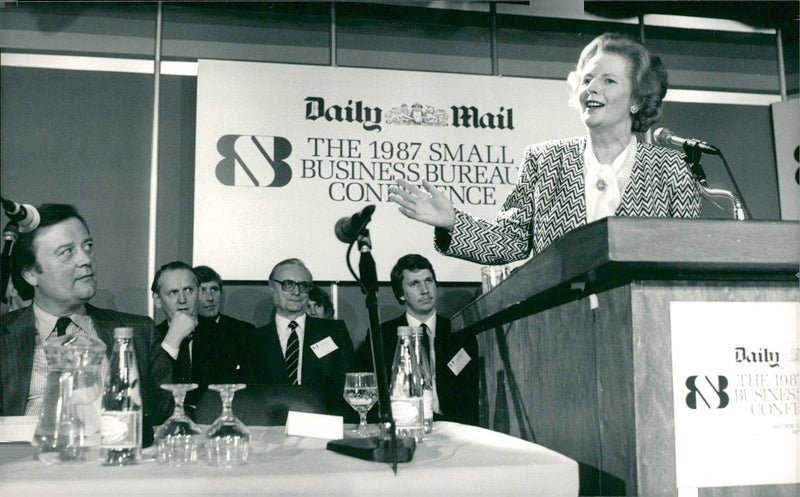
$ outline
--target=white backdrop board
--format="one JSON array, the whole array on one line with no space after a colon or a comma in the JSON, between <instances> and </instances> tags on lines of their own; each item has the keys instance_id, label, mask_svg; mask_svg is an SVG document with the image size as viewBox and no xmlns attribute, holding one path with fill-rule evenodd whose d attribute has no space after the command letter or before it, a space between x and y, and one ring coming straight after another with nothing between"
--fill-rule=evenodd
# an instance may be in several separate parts
<instances>
[{"instance_id":1,"label":"white backdrop board","mask_svg":"<svg viewBox=\"0 0 800 497\"><path fill-rule=\"evenodd\" d=\"M672 302L670 306L675 423L676 475L678 488L687 488L800 483L800 320L800 304L793 302Z\"/></svg>"},{"instance_id":2,"label":"white backdrop board","mask_svg":"<svg viewBox=\"0 0 800 497\"><path fill-rule=\"evenodd\" d=\"M576 111L569 107L567 82L488 76L202 60L198 68L198 84L193 263L214 266L227 280L265 280L272 265L287 257L303 258L317 280L352 280L345 263L346 246L335 238L333 228L338 219L356 213L371 203L377 206L369 227L380 280L388 280L391 267L405 253L419 253L431 259L440 281L480 281L478 265L438 255L433 246L433 229L403 217L388 199L387 189L398 175L418 184L425 178L449 195L457 207L478 216L492 220L514 183L524 147L535 142L583 134Z\"/></svg>"}]
</instances>

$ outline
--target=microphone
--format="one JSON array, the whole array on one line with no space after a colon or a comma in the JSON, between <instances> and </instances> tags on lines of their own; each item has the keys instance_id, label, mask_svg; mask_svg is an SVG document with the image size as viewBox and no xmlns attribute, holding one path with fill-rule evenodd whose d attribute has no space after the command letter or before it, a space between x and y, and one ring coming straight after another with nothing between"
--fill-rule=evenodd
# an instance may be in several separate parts
<instances>
[{"instance_id":1,"label":"microphone","mask_svg":"<svg viewBox=\"0 0 800 497\"><path fill-rule=\"evenodd\" d=\"M33 206L28 204L22 205L10 200L2 198L2 205L10 221L14 222L21 233L29 232L34 230L38 227L40 220L40 216L38 210Z\"/></svg>"},{"instance_id":2,"label":"microphone","mask_svg":"<svg viewBox=\"0 0 800 497\"><path fill-rule=\"evenodd\" d=\"M359 234L369 222L375 209L375 205L368 205L363 209L352 216L340 218L335 224L334 231L337 238L344 243L351 243L357 239Z\"/></svg>"},{"instance_id":3,"label":"microphone","mask_svg":"<svg viewBox=\"0 0 800 497\"><path fill-rule=\"evenodd\" d=\"M702 152L713 155L720 155L719 149L701 140L683 138L676 136L671 130L661 127L653 131L653 138L655 142L663 146L669 147L671 146L681 148L688 152L687 147L690 149L698 149Z\"/></svg>"}]
</instances>

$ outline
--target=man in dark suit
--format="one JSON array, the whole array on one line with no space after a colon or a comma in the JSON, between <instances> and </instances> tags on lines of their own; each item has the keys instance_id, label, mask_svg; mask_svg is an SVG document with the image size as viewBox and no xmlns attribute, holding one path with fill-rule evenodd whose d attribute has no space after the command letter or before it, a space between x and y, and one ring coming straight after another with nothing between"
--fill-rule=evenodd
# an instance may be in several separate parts
<instances>
[{"instance_id":1,"label":"man in dark suit","mask_svg":"<svg viewBox=\"0 0 800 497\"><path fill-rule=\"evenodd\" d=\"M167 318L157 326L162 348L167 351L172 359L172 382L177 383L188 383L197 382L197 376L192 359L196 341L194 337L198 323L197 316L199 285L191 266L181 261L174 261L160 267L156 273L151 288L155 306L163 311Z\"/></svg>"},{"instance_id":2,"label":"man in dark suit","mask_svg":"<svg viewBox=\"0 0 800 497\"><path fill-rule=\"evenodd\" d=\"M207 266L195 266L194 271L200 286L198 313L197 343L202 346L196 351L195 363L201 361L205 369L199 376L205 376L217 383L239 383L245 381L242 370L242 365L247 355L244 330L254 329L253 324L220 313L224 292L221 276L213 269Z\"/></svg>"},{"instance_id":3,"label":"man in dark suit","mask_svg":"<svg viewBox=\"0 0 800 497\"><path fill-rule=\"evenodd\" d=\"M394 295L406 310L404 314L381 325L385 356L385 363L389 376L397 340L397 327L402 326L422 327L428 335L428 342L434 345L430 353L430 362L434 366L434 419L478 425L479 397L478 345L474 335L452 334L450 320L436 313L437 285L435 273L429 261L423 255L409 254L400 258L391 272L391 282ZM366 370L374 370L371 342L369 334L357 351L358 365Z\"/></svg>"},{"instance_id":4,"label":"man in dark suit","mask_svg":"<svg viewBox=\"0 0 800 497\"><path fill-rule=\"evenodd\" d=\"M3 315L0 333L0 416L35 415L41 412L47 374L44 347L51 339L63 334L81 334L98 338L105 343L107 358L111 355L113 344L113 330L117 327L132 327L140 377L143 408L143 442L145 446L152 444L153 434L152 426L162 423L172 412L172 395L158 386L170 380L171 368L169 357L160 347L153 321L148 317L97 308L87 303L97 292L93 244L86 222L73 206L64 204L44 204L38 208L41 218L38 228L28 233L21 233L12 253L12 270L15 274L15 283L33 288L33 304Z\"/></svg>"},{"instance_id":5,"label":"man in dark suit","mask_svg":"<svg viewBox=\"0 0 800 497\"><path fill-rule=\"evenodd\" d=\"M250 383L296 385L315 391L327 406L329 413L348 416L353 412L343 401L343 386L346 373L352 371L353 357L353 345L344 321L314 318L306 315L309 292L313 285L311 273L299 259L287 259L277 264L268 276L275 306L275 316L272 322L251 332L251 348L252 355L247 374Z\"/></svg>"}]
</instances>

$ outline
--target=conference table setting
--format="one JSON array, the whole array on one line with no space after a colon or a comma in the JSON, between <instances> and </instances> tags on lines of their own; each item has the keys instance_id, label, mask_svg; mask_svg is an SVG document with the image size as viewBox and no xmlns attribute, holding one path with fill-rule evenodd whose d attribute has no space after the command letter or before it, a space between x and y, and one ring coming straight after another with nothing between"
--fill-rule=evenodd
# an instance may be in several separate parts
<instances>
[{"instance_id":1,"label":"conference table setting","mask_svg":"<svg viewBox=\"0 0 800 497\"><path fill-rule=\"evenodd\" d=\"M0 418L0 494L9 496L44 495L137 495L402 495L489 495L578 496L578 466L576 462L547 448L499 432L457 423L437 421L429 434L417 445L411 461L398 463L396 475L390 463L368 461L327 450L329 439L316 436L299 436L286 433L304 429L292 419L316 415L291 412L285 426L249 426L250 448L246 464L228 467L210 465L203 450L195 463L178 466L159 464L155 446L143 449L140 463L126 466L101 466L98 449L91 450L81 463L48 464L35 459L33 447L22 439L32 436L37 419L29 416ZM356 437L354 426L339 422L345 439ZM377 425L369 425L372 432L377 431Z\"/></svg>"}]
</instances>

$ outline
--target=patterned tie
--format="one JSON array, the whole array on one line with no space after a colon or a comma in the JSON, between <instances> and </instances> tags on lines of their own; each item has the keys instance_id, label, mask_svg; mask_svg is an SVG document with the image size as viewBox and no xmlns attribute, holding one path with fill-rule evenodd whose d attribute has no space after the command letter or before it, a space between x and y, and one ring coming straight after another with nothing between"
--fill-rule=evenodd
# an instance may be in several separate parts
<instances>
[{"instance_id":1,"label":"patterned tie","mask_svg":"<svg viewBox=\"0 0 800 497\"><path fill-rule=\"evenodd\" d=\"M429 356L429 361L433 386L433 408L434 412L439 413L441 412L440 404L437 391L436 382L436 368L435 352L433 344L435 343L435 338L431 336L431 330L425 323L421 323L423 334L422 340L427 349Z\"/></svg>"},{"instance_id":2,"label":"patterned tie","mask_svg":"<svg viewBox=\"0 0 800 497\"><path fill-rule=\"evenodd\" d=\"M285 364L289 380L292 385L298 385L298 373L299 351L299 341L296 329L298 325L295 321L290 321L289 326L291 332L288 339L285 357Z\"/></svg>"},{"instance_id":3,"label":"patterned tie","mask_svg":"<svg viewBox=\"0 0 800 497\"><path fill-rule=\"evenodd\" d=\"M60 317L57 321L55 327L56 332L59 337L64 335L68 326L73 322L69 317Z\"/></svg>"},{"instance_id":4,"label":"patterned tie","mask_svg":"<svg viewBox=\"0 0 800 497\"><path fill-rule=\"evenodd\" d=\"M426 324L422 323L421 326L423 331L422 340L425 347L428 352L432 378L435 382L436 374L435 353L432 346L432 341L430 338L430 329Z\"/></svg>"}]
</instances>

